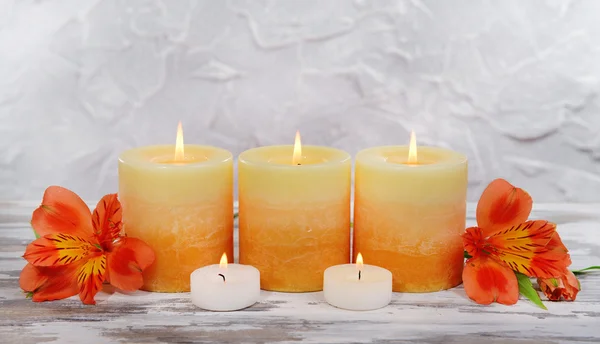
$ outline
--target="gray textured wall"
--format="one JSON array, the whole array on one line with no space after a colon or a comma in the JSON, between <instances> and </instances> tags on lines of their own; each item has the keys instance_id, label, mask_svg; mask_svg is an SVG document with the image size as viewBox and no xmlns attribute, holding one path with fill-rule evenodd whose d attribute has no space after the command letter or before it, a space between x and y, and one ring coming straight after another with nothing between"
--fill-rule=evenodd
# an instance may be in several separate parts
<instances>
[{"instance_id":1,"label":"gray textured wall","mask_svg":"<svg viewBox=\"0 0 600 344\"><path fill-rule=\"evenodd\" d=\"M466 153L470 160L470 199L475 200L488 181L500 175L529 190L537 201L600 201L600 121L598 92L600 87L600 1L455 1L432 0L366 1L301 0L262 1L0 0L0 199L40 200L43 189L50 184L63 184L91 200L117 190L117 156L123 149L143 145L173 142L178 119L183 121L187 142L218 145L237 153L255 146L292 142L296 128L301 130L305 143L335 146L353 153L368 146L407 143L409 130L414 127L421 143L444 146Z\"/></svg>"}]
</instances>

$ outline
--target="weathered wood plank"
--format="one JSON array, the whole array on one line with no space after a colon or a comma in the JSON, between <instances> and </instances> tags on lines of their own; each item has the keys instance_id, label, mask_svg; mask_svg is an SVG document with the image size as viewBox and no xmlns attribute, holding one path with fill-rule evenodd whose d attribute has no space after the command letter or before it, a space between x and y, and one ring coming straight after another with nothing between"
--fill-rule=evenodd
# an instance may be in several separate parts
<instances>
[{"instance_id":1,"label":"weathered wood plank","mask_svg":"<svg viewBox=\"0 0 600 344\"><path fill-rule=\"evenodd\" d=\"M582 276L582 290L576 302L547 303L548 311L540 310L524 299L512 307L498 305L482 306L472 303L466 296L462 287L442 292L427 294L405 294L395 293L391 305L378 311L354 312L333 308L324 302L322 293L285 294L262 291L260 303L242 311L221 313L203 311L193 306L187 293L168 294L137 292L126 295L107 288L97 296L98 306L83 306L76 298L46 303L34 303L24 298L18 287L18 276L25 263L21 256L27 243L34 239L27 223L31 208L27 205L0 207L0 341L4 343L82 342L91 343L125 342L130 343L210 343L215 342L234 343L247 342L292 343L296 342L317 343L593 343L600 342L600 273ZM558 223L560 232L572 255L574 269L600 263L600 205L544 205L536 207L533 217L547 219ZM473 223L473 206L470 205L469 223Z\"/></svg>"}]
</instances>

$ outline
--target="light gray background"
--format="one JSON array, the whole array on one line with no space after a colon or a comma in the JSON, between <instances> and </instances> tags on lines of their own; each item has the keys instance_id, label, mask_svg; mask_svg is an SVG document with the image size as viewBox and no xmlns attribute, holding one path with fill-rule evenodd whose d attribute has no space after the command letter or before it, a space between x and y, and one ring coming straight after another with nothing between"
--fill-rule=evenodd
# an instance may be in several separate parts
<instances>
[{"instance_id":1,"label":"light gray background","mask_svg":"<svg viewBox=\"0 0 600 344\"><path fill-rule=\"evenodd\" d=\"M470 200L476 200L485 185L494 177L503 177L531 192L535 201L600 201L600 49L600 1L503 1L409 0L390 1L310 0L252 1L121 0L0 0L0 200L39 200L45 187L51 184L65 185L89 200L117 190L117 158L120 152L130 147L174 142L177 120L183 120L186 142L219 145L236 154L251 147L292 142L296 128L300 130L306 143L335 146L353 153L370 146L408 143L408 130L415 128L419 143L449 147L467 154L470 160Z\"/></svg>"}]
</instances>

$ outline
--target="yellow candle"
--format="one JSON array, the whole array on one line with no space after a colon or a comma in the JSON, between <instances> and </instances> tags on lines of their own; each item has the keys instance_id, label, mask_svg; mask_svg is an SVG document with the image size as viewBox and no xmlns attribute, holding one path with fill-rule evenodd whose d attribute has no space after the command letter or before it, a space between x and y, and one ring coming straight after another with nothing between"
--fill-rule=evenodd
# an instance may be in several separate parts
<instances>
[{"instance_id":1,"label":"yellow candle","mask_svg":"<svg viewBox=\"0 0 600 344\"><path fill-rule=\"evenodd\" d=\"M350 262L350 223L351 158L346 152L328 147L302 146L302 153L293 158L294 147L290 145L255 148L244 152L239 157L239 177L240 263L252 265L260 269L261 289L288 292L305 292L322 290L324 270L331 266ZM298 143L296 151L300 148Z\"/></svg>"},{"instance_id":2,"label":"yellow candle","mask_svg":"<svg viewBox=\"0 0 600 344\"><path fill-rule=\"evenodd\" d=\"M179 150L175 156L175 145L161 145L137 148L126 151L119 157L119 197L123 207L124 231L130 236L140 238L153 248L156 256L154 264L144 272L144 290L163 292L182 292L190 290L190 274L197 268L212 264L219 259L225 251L231 260L233 256L233 231L232 154L226 150L214 147L197 145L185 145L185 152ZM177 142L183 147L183 138Z\"/></svg>"},{"instance_id":3,"label":"yellow candle","mask_svg":"<svg viewBox=\"0 0 600 344\"><path fill-rule=\"evenodd\" d=\"M465 230L467 177L467 158L462 154L446 149L431 147L418 147L418 157L409 159L409 146L388 146L367 149L359 152L356 157L354 228L354 252L360 252L369 257L371 263L389 269L393 275L393 290L397 292L428 292L446 289L460 284L463 265L463 248L460 234Z\"/></svg>"}]
</instances>

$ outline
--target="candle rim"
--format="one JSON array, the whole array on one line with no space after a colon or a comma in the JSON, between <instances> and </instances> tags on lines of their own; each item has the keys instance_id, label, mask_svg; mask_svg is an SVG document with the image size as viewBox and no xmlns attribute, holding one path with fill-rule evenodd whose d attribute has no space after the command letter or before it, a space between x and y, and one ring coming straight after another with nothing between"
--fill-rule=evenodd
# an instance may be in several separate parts
<instances>
[{"instance_id":1,"label":"candle rim","mask_svg":"<svg viewBox=\"0 0 600 344\"><path fill-rule=\"evenodd\" d=\"M324 274L330 275L330 274L343 272L345 273L347 269L350 272L356 272L356 282L365 284L374 283L380 283L383 281L387 281L388 276L390 280L394 277L391 271L383 267L378 265L368 264L364 264L361 270L367 272L363 272L363 278L360 282L358 279L358 271L355 263L346 263L342 264L334 265L330 266L324 270ZM385 275L385 279L380 278L373 280L370 275L371 271L368 270L374 270L380 275ZM364 274L367 273L367 275Z\"/></svg>"},{"instance_id":2,"label":"candle rim","mask_svg":"<svg viewBox=\"0 0 600 344\"><path fill-rule=\"evenodd\" d=\"M144 153L149 153L153 151L165 150L165 157L171 156L168 154L174 155L175 149L175 144L169 144L167 145L151 145L132 148L124 151L118 157L119 163L140 165L153 168L162 169L200 168L211 167L225 162L232 161L233 157L232 153L225 149L218 147L208 145L186 144L185 147L186 151L205 150L214 153L207 160L186 162L179 164L171 163L163 163L146 158Z\"/></svg>"},{"instance_id":3,"label":"candle rim","mask_svg":"<svg viewBox=\"0 0 600 344\"><path fill-rule=\"evenodd\" d=\"M227 281L231 284L245 283L247 278L254 278L255 276L260 280L260 271L253 265L234 263L229 264L226 272L224 273L228 276L235 275ZM211 265L202 266L195 269L190 273L190 279L198 278L202 279L216 272L225 270L218 265L220 264L209 264Z\"/></svg>"},{"instance_id":4,"label":"candle rim","mask_svg":"<svg viewBox=\"0 0 600 344\"><path fill-rule=\"evenodd\" d=\"M409 169L433 169L447 167L459 166L468 162L467 156L462 153L447 148L432 146L418 146L417 150L419 162L419 156L422 156L421 152L430 153L443 153L451 155L440 161L435 161L431 162L431 159L423 159L428 163L412 165L405 163L395 163L389 162L383 158L386 158L384 152L388 150L406 150L408 158L409 145L387 145L385 146L380 146L367 148L359 151L355 156L356 161L374 166L387 166L391 168L404 170Z\"/></svg>"},{"instance_id":5,"label":"candle rim","mask_svg":"<svg viewBox=\"0 0 600 344\"><path fill-rule=\"evenodd\" d=\"M310 151L318 149L326 151L332 154L338 154L336 158L327 161L316 163L297 165L276 163L262 160L252 155L261 153L261 151L265 151L273 149L290 149L290 162L292 161L293 145L274 145L257 147L246 150L239 154L238 159L239 163L256 166L269 166L269 168L278 168L287 169L291 168L298 169L303 169L318 168L328 166L344 164L350 162L352 159L351 155L345 151L340 149L326 146L310 145L302 145L303 155L310 154Z\"/></svg>"}]
</instances>

